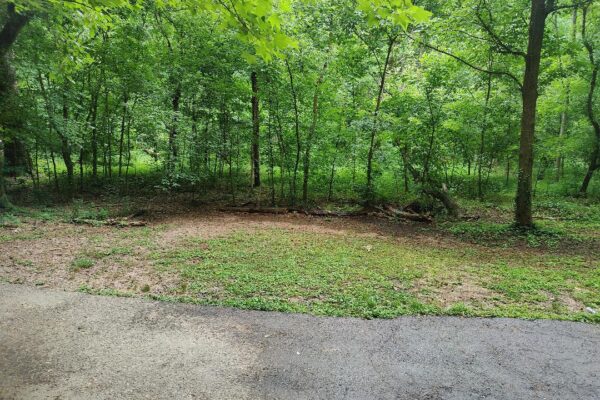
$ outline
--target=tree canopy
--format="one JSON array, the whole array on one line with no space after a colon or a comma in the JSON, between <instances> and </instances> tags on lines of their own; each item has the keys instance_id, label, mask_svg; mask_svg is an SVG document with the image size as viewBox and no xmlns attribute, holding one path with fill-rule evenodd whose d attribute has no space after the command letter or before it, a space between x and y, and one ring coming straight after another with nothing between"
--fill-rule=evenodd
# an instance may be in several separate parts
<instances>
[{"instance_id":1,"label":"tree canopy","mask_svg":"<svg viewBox=\"0 0 600 400\"><path fill-rule=\"evenodd\" d=\"M600 135L597 85L600 62L600 10L596 1L510 0L502 3L488 0L346 0L335 2L316 0L166 0L144 1L116 0L21 0L7 2L0 12L1 78L0 133L5 146L5 176L26 176L35 188L68 196L113 185L126 192L140 182L151 182L152 190L199 191L217 188L233 201L248 190L272 204L304 204L351 201L371 206L383 202L409 203L415 200L456 217L461 212L455 198L491 199L508 194L516 198L515 223L526 228L532 225L532 200L542 188L566 195L598 195L600 188L594 173L600 166ZM2 189L3 205L9 204Z\"/></svg>"}]
</instances>

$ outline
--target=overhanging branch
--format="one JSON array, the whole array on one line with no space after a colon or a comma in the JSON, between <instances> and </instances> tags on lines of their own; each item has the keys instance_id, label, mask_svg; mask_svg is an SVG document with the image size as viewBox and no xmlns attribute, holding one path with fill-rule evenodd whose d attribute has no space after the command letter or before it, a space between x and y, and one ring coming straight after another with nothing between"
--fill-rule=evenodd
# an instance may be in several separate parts
<instances>
[{"instance_id":1,"label":"overhanging branch","mask_svg":"<svg viewBox=\"0 0 600 400\"><path fill-rule=\"evenodd\" d=\"M408 34L406 34L410 39L419 44L425 47L450 57L473 69L486 74L502 76L508 77L511 80L522 90L522 84L520 80L514 75L508 71L496 70L488 70L484 68L478 66L448 51L439 48L428 43L426 43L415 38Z\"/></svg>"}]
</instances>

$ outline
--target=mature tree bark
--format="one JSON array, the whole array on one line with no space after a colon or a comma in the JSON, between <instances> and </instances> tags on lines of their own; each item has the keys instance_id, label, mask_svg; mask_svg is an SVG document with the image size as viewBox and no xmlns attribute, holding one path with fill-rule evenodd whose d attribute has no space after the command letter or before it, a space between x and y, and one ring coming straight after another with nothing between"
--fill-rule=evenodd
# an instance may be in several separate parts
<instances>
[{"instance_id":1,"label":"mature tree bark","mask_svg":"<svg viewBox=\"0 0 600 400\"><path fill-rule=\"evenodd\" d=\"M295 134L296 142L296 153L294 165L293 170L293 174L291 188L291 202L293 206L296 201L296 188L297 174L299 166L301 150L300 130L299 123L299 116L297 95L294 84L292 71L288 61L286 60L286 64L289 77L294 111Z\"/></svg>"},{"instance_id":2,"label":"mature tree bark","mask_svg":"<svg viewBox=\"0 0 600 400\"><path fill-rule=\"evenodd\" d=\"M21 30L27 23L31 16L30 14L17 14L15 8L15 4L11 2L7 4L7 19L0 33L0 57L5 57L11 47L16 40Z\"/></svg>"},{"instance_id":3,"label":"mature tree bark","mask_svg":"<svg viewBox=\"0 0 600 400\"><path fill-rule=\"evenodd\" d=\"M545 25L547 16L559 10L576 7L580 2L560 6L556 6L555 0L532 0L531 4L528 37L528 48L526 53L516 50L502 42L500 38L495 33L492 26L482 18L477 8L477 17L482 28L486 31L491 42L500 48L504 54L510 54L525 58L525 69L524 76L522 81L507 70L489 70L479 67L468 61L456 55L426 43L421 43L431 49L451 57L475 70L494 75L508 77L520 87L522 99L522 107L518 178L515 205L515 225L524 228L533 227L532 210L533 146L534 142L538 93L538 83Z\"/></svg>"},{"instance_id":4,"label":"mature tree bark","mask_svg":"<svg viewBox=\"0 0 600 400\"><path fill-rule=\"evenodd\" d=\"M313 97L312 116L312 121L306 140L303 164L303 192L302 199L303 203L306 203L308 199L308 184L310 169L310 153L315 132L318 116L318 102L320 86L323 82L325 73L327 68L327 62L325 63L322 70L315 84L315 88Z\"/></svg>"},{"instance_id":5,"label":"mature tree bark","mask_svg":"<svg viewBox=\"0 0 600 400\"><path fill-rule=\"evenodd\" d=\"M0 32L0 107L10 96L10 92L14 91L15 81L15 77L9 61L9 50L16 40L21 30L27 23L30 18L30 14L18 14L15 10L15 4L8 2L7 9L7 18L5 23Z\"/></svg>"},{"instance_id":6,"label":"mature tree bark","mask_svg":"<svg viewBox=\"0 0 600 400\"><path fill-rule=\"evenodd\" d=\"M7 18L5 23L0 32L0 110L2 110L12 97L12 94L15 90L15 77L14 72L10 65L8 53L11 47L16 40L20 31L26 24L30 18L30 14L20 14L16 13L14 3L7 3ZM0 140L1 145L0 154L1 159L0 170L0 208L6 208L11 206L5 191L3 174L4 162L4 145Z\"/></svg>"},{"instance_id":7,"label":"mature tree bark","mask_svg":"<svg viewBox=\"0 0 600 400\"><path fill-rule=\"evenodd\" d=\"M382 68L375 108L373 115L373 125L371 131L369 148L367 158L367 187L366 198L368 203L371 203L373 199L372 174L372 163L376 138L378 130L379 112L384 91L387 72L391 58L392 53L397 37L391 35L388 39L388 45L386 53L386 57Z\"/></svg>"},{"instance_id":8,"label":"mature tree bark","mask_svg":"<svg viewBox=\"0 0 600 400\"><path fill-rule=\"evenodd\" d=\"M260 137L259 102L258 95L259 89L258 84L257 73L253 71L251 75L252 97L251 101L252 111L252 146L251 152L252 164L252 177L253 187L258 187L261 185L260 174L260 156L259 141Z\"/></svg>"},{"instance_id":9,"label":"mature tree bark","mask_svg":"<svg viewBox=\"0 0 600 400\"><path fill-rule=\"evenodd\" d=\"M580 189L580 194L586 194L590 182L594 173L600 166L600 123L594 112L594 98L596 86L600 69L600 63L595 59L594 48L592 42L587 36L586 28L587 22L587 6L583 10L582 35L584 45L588 53L589 61L592 67L592 71L586 106L586 114L591 125L594 131L594 143L587 171Z\"/></svg>"},{"instance_id":10,"label":"mature tree bark","mask_svg":"<svg viewBox=\"0 0 600 400\"><path fill-rule=\"evenodd\" d=\"M519 162L515 215L515 221L518 227L528 228L533 226L532 211L532 185L533 163L533 149L535 130L538 93L538 82L545 25L548 11L545 0L532 0L528 40L528 48L525 59L525 70L522 89L522 108Z\"/></svg>"}]
</instances>

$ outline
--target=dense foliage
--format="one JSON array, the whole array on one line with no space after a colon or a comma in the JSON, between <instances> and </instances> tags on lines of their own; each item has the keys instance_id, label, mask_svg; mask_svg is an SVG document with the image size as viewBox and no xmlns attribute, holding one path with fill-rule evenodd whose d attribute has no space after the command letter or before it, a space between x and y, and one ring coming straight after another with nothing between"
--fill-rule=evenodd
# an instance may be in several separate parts
<instances>
[{"instance_id":1,"label":"dense foliage","mask_svg":"<svg viewBox=\"0 0 600 400\"><path fill-rule=\"evenodd\" d=\"M168 191L220 188L235 201L238 192L252 188L274 205L346 200L371 203L424 197L441 201L450 214L457 213L454 196L482 198L519 187L517 223L528 226L527 201L542 186L564 196L600 192L594 171L600 167L597 78L600 61L600 6L592 1L513 0L502 2L486 0L418 1L396 0L320 1L219 0L209 1L29 1L8 3L0 16L5 32L11 23L22 20L13 42L2 42L0 134L5 144L6 174L28 176L37 190L74 194L118 182L125 191L134 177L153 176L152 187ZM539 47L540 74L535 74L535 44ZM533 145L533 174L526 169Z\"/></svg>"}]
</instances>

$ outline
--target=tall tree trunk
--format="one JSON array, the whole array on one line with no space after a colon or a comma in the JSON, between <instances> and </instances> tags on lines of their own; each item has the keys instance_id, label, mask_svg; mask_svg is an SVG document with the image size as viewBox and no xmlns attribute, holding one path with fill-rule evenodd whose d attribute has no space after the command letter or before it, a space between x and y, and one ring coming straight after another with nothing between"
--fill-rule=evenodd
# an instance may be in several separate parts
<instances>
[{"instance_id":1,"label":"tall tree trunk","mask_svg":"<svg viewBox=\"0 0 600 400\"><path fill-rule=\"evenodd\" d=\"M336 142L331 166L328 187L328 191L327 200L328 202L332 200L333 194L333 187L335 176L336 169L336 165L339 149L339 144L340 143Z\"/></svg>"},{"instance_id":2,"label":"tall tree trunk","mask_svg":"<svg viewBox=\"0 0 600 400\"><path fill-rule=\"evenodd\" d=\"M283 129L279 112L278 102L275 108L275 118L277 122L275 131L278 143L279 152L280 178L280 199L282 200L284 197L284 177L286 168L287 152L282 132L283 132ZM288 180L289 178L289 168L288 170Z\"/></svg>"},{"instance_id":3,"label":"tall tree trunk","mask_svg":"<svg viewBox=\"0 0 600 400\"><path fill-rule=\"evenodd\" d=\"M84 170L83 166L84 158L84 147L82 146L79 153L79 161L78 159L79 167L79 191L83 193L83 188Z\"/></svg>"},{"instance_id":4,"label":"tall tree trunk","mask_svg":"<svg viewBox=\"0 0 600 400\"><path fill-rule=\"evenodd\" d=\"M69 112L66 93L66 89L63 93L63 127L62 134L60 134L61 146L61 152L67 171L67 175L69 190L73 190L74 176L74 166L73 162L71 158L71 146L70 142L67 137L68 127Z\"/></svg>"},{"instance_id":5,"label":"tall tree trunk","mask_svg":"<svg viewBox=\"0 0 600 400\"><path fill-rule=\"evenodd\" d=\"M31 16L30 14L17 14L15 8L15 3L7 3L7 19L0 33L0 57L5 57L11 47L16 40L21 30L27 23Z\"/></svg>"},{"instance_id":6,"label":"tall tree trunk","mask_svg":"<svg viewBox=\"0 0 600 400\"><path fill-rule=\"evenodd\" d=\"M393 36L388 39L388 44L385 61L381 73L380 81L373 118L373 126L371 130L369 148L367 158L367 186L366 199L368 203L371 203L373 199L372 174L372 163L378 127L379 113L384 90L386 77L394 45L396 40L396 36Z\"/></svg>"},{"instance_id":7,"label":"tall tree trunk","mask_svg":"<svg viewBox=\"0 0 600 400\"><path fill-rule=\"evenodd\" d=\"M257 74L254 70L251 74L252 98L251 97L252 118L252 147L251 151L252 167L252 177L253 187L259 187L261 183L260 176L260 155L259 144L260 132L259 107L258 90L259 92Z\"/></svg>"},{"instance_id":8,"label":"tall tree trunk","mask_svg":"<svg viewBox=\"0 0 600 400\"><path fill-rule=\"evenodd\" d=\"M0 32L0 109L4 108L5 104L12 98L12 93L15 92L15 83L16 81L14 73L10 65L8 54L9 50L16 40L21 30L26 24L30 18L29 14L17 14L13 3L7 3L7 14L5 23ZM11 206L6 193L3 172L4 166L4 143L0 140L0 208L7 208Z\"/></svg>"},{"instance_id":9,"label":"tall tree trunk","mask_svg":"<svg viewBox=\"0 0 600 400\"><path fill-rule=\"evenodd\" d=\"M293 75L288 61L286 60L286 64L289 77L294 111L294 116L296 144L296 152L295 161L293 169L293 174L291 188L291 202L293 206L296 201L296 187L297 175L300 159L301 150L301 146L299 122L299 116L297 96L293 80Z\"/></svg>"},{"instance_id":10,"label":"tall tree trunk","mask_svg":"<svg viewBox=\"0 0 600 400\"><path fill-rule=\"evenodd\" d=\"M4 143L0 138L0 209L6 209L11 207L11 204L7 196L5 187L4 176Z\"/></svg>"},{"instance_id":11,"label":"tall tree trunk","mask_svg":"<svg viewBox=\"0 0 600 400\"><path fill-rule=\"evenodd\" d=\"M180 83L178 83L173 94L172 99L172 110L173 114L171 127L169 131L169 147L170 151L168 165L168 169L169 173L174 172L176 166L178 154L178 150L176 141L177 137L177 128L179 116L179 109L181 94L181 87Z\"/></svg>"},{"instance_id":12,"label":"tall tree trunk","mask_svg":"<svg viewBox=\"0 0 600 400\"><path fill-rule=\"evenodd\" d=\"M308 184L310 168L310 153L315 132L318 116L318 104L319 90L324 78L327 67L327 62L324 63L322 71L315 84L315 89L313 97L312 116L311 125L307 137L303 162L303 190L302 201L306 204L308 197Z\"/></svg>"},{"instance_id":13,"label":"tall tree trunk","mask_svg":"<svg viewBox=\"0 0 600 400\"><path fill-rule=\"evenodd\" d=\"M127 111L128 93L124 91L123 98L123 105L121 123L119 141L119 147L118 170L118 176L121 177L122 173L122 166L123 152L125 132L125 127L127 115Z\"/></svg>"},{"instance_id":14,"label":"tall tree trunk","mask_svg":"<svg viewBox=\"0 0 600 400\"><path fill-rule=\"evenodd\" d=\"M94 180L97 178L98 154L97 116L99 89L97 93L93 94L92 103L92 112L91 119L92 137L92 176Z\"/></svg>"},{"instance_id":15,"label":"tall tree trunk","mask_svg":"<svg viewBox=\"0 0 600 400\"><path fill-rule=\"evenodd\" d=\"M113 131L113 127L112 118L110 113L109 102L109 94L108 85L105 88L105 104L104 108L105 116L105 129L107 137L107 147L106 151L107 155L107 164L105 167L107 171L109 177L112 177L112 149Z\"/></svg>"},{"instance_id":16,"label":"tall tree trunk","mask_svg":"<svg viewBox=\"0 0 600 400\"><path fill-rule=\"evenodd\" d=\"M52 149L50 153L51 155L51 157L53 169L53 174L55 185L56 192L59 193L60 191L60 187L59 187L57 170L56 163L56 158Z\"/></svg>"},{"instance_id":17,"label":"tall tree trunk","mask_svg":"<svg viewBox=\"0 0 600 400\"><path fill-rule=\"evenodd\" d=\"M482 117L483 120L481 129L480 142L478 169L478 196L481 200L483 196L482 168L483 162L483 157L485 149L485 135L488 128L488 111L489 102L491 94L491 74L487 74L487 87L485 100L484 107L484 114ZM490 64L489 69L492 70L491 53L490 51Z\"/></svg>"},{"instance_id":18,"label":"tall tree trunk","mask_svg":"<svg viewBox=\"0 0 600 400\"><path fill-rule=\"evenodd\" d=\"M505 185L507 188L509 184L510 172L511 163L510 162L510 155L507 155L506 159L507 163L506 161L505 179Z\"/></svg>"},{"instance_id":19,"label":"tall tree trunk","mask_svg":"<svg viewBox=\"0 0 600 400\"><path fill-rule=\"evenodd\" d=\"M273 141L273 133L274 129L273 124L273 112L272 99L270 94L269 99L268 130L267 135L268 133L268 152L269 178L270 194L271 206L275 207L276 203L276 195L275 182L274 178L275 174L274 170L275 164L274 150Z\"/></svg>"},{"instance_id":20,"label":"tall tree trunk","mask_svg":"<svg viewBox=\"0 0 600 400\"><path fill-rule=\"evenodd\" d=\"M30 14L18 14L15 10L15 4L9 2L7 6L7 15L5 23L0 32L0 106L10 98L10 93L14 91L15 81L14 73L10 65L8 55L9 50L16 40L21 30L27 23L30 18Z\"/></svg>"},{"instance_id":21,"label":"tall tree trunk","mask_svg":"<svg viewBox=\"0 0 600 400\"><path fill-rule=\"evenodd\" d=\"M592 68L592 72L586 105L586 114L591 125L594 131L594 147L591 155L587 172L580 188L580 194L586 194L590 182L594 173L600 166L600 124L594 112L594 96L600 68L600 62L596 61L592 41L586 36L587 14L587 6L583 10L582 33L583 42L588 54L590 63Z\"/></svg>"},{"instance_id":22,"label":"tall tree trunk","mask_svg":"<svg viewBox=\"0 0 600 400\"><path fill-rule=\"evenodd\" d=\"M533 226L532 211L532 186L533 164L533 148L535 132L537 102L538 98L538 82L545 24L547 14L545 0L532 0L527 51L522 91L522 108L519 162L519 169L517 187L515 214L515 222L518 227L529 228Z\"/></svg>"}]
</instances>

